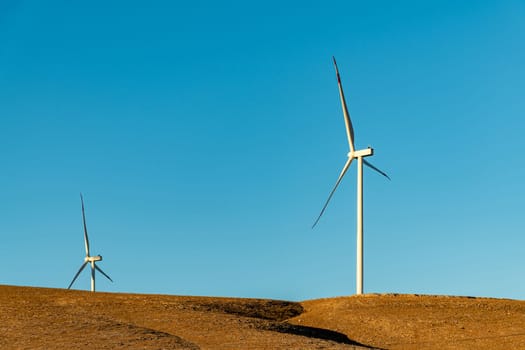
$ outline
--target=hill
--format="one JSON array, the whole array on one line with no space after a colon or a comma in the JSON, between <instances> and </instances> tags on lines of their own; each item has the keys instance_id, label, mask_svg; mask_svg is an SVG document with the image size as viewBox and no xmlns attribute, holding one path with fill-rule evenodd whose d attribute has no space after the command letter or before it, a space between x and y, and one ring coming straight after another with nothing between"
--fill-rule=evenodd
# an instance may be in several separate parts
<instances>
[{"instance_id":1,"label":"hill","mask_svg":"<svg viewBox=\"0 0 525 350\"><path fill-rule=\"evenodd\" d=\"M86 348L109 349L353 349L381 348L386 349L493 349L525 348L525 301L479 298L406 295L369 295L313 300L300 303L274 300L104 293L42 288L0 286L0 349L82 349Z\"/></svg>"}]
</instances>

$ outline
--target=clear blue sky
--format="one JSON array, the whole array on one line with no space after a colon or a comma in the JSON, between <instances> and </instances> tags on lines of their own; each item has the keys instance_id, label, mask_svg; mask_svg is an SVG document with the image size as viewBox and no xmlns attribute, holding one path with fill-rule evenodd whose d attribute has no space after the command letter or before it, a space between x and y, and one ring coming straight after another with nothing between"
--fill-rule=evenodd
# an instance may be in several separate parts
<instances>
[{"instance_id":1,"label":"clear blue sky","mask_svg":"<svg viewBox=\"0 0 525 350\"><path fill-rule=\"evenodd\" d=\"M357 147L374 146L373 163L390 174L392 182L365 169L365 292L421 293L525 298L525 138L525 3L521 1L386 1L265 2L89 1L0 1L0 255L0 283L65 288L82 262L84 252L79 192L84 192L92 252L105 257L99 266L115 280L115 284L98 277L99 291L280 298L296 300L354 294L355 288L356 169L353 165L315 230L310 228L345 162L348 149L331 55L337 58L355 130ZM85 271L73 288L89 289L89 273Z\"/></svg>"}]
</instances>

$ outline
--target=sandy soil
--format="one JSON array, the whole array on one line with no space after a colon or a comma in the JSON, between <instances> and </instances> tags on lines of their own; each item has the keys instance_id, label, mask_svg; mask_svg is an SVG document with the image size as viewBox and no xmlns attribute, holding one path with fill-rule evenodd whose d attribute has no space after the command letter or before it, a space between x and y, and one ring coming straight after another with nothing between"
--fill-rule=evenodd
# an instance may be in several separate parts
<instances>
[{"instance_id":1,"label":"sandy soil","mask_svg":"<svg viewBox=\"0 0 525 350\"><path fill-rule=\"evenodd\" d=\"M314 300L300 303L270 300L105 293L95 293L57 289L0 286L0 349L215 349L458 349L525 349L525 301L453 297L402 295L370 295Z\"/></svg>"}]
</instances>

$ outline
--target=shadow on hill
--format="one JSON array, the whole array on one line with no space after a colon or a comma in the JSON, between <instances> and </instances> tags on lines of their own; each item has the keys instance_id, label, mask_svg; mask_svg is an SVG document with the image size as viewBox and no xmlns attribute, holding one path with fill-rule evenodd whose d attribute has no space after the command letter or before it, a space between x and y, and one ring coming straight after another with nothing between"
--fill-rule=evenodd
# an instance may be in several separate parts
<instances>
[{"instance_id":1,"label":"shadow on hill","mask_svg":"<svg viewBox=\"0 0 525 350\"><path fill-rule=\"evenodd\" d=\"M276 332L297 335L312 338L318 339L327 340L339 343L363 347L373 349L378 349L352 340L348 338L345 334L330 330L325 329L306 326L295 325L284 322L278 323L272 322L268 324L261 327L263 329Z\"/></svg>"},{"instance_id":2,"label":"shadow on hill","mask_svg":"<svg viewBox=\"0 0 525 350\"><path fill-rule=\"evenodd\" d=\"M294 302L271 300L246 300L242 301L236 300L215 300L208 302L195 302L193 301L187 306L195 311L216 312L230 314L238 316L253 318L276 321L282 321L300 315L303 311L303 307L298 303Z\"/></svg>"}]
</instances>

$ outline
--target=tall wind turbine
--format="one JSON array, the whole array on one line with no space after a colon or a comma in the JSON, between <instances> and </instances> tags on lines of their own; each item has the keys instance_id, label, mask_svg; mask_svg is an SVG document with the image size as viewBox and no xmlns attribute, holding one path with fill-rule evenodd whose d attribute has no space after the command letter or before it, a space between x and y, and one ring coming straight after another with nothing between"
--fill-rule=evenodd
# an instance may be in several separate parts
<instances>
[{"instance_id":1,"label":"tall wind turbine","mask_svg":"<svg viewBox=\"0 0 525 350\"><path fill-rule=\"evenodd\" d=\"M373 155L373 149L370 147L360 150L355 150L354 139L354 131L346 103L339 73L335 58L333 58L337 78L339 91L349 147L348 158L329 196L312 228L315 227L323 214L339 184L352 163L353 159L357 159L357 227L356 282L356 294L363 294L363 164L364 164L390 180L389 176L363 158Z\"/></svg>"},{"instance_id":2,"label":"tall wind turbine","mask_svg":"<svg viewBox=\"0 0 525 350\"><path fill-rule=\"evenodd\" d=\"M91 291L95 293L95 270L97 270L108 279L112 282L114 281L96 265L96 261L102 261L102 256L100 255L94 256L90 256L90 250L86 223L84 205L82 193L80 194L82 209L83 224L84 230L84 235L86 255L83 263L68 287L69 290L79 275L89 262L91 265Z\"/></svg>"}]
</instances>

